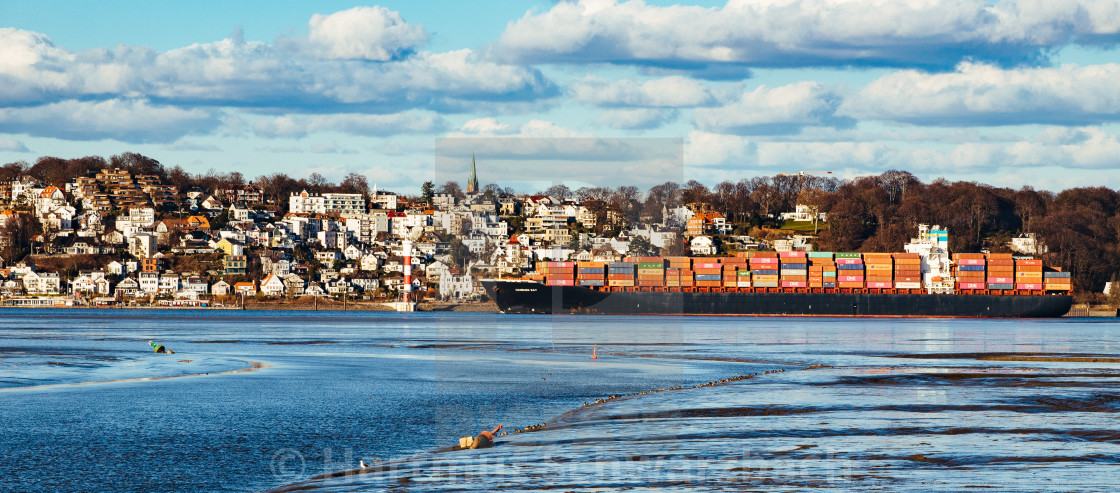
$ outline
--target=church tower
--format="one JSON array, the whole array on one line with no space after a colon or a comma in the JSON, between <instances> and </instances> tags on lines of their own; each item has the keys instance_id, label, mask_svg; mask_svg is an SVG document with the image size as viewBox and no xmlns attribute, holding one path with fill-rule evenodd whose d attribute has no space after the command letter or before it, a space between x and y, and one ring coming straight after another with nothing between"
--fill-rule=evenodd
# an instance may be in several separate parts
<instances>
[{"instance_id":1,"label":"church tower","mask_svg":"<svg viewBox=\"0 0 1120 493\"><path fill-rule=\"evenodd\" d=\"M479 193L479 188L478 181L476 173L476 168L474 152L472 150L472 158L470 171L469 178L467 184L467 193Z\"/></svg>"}]
</instances>

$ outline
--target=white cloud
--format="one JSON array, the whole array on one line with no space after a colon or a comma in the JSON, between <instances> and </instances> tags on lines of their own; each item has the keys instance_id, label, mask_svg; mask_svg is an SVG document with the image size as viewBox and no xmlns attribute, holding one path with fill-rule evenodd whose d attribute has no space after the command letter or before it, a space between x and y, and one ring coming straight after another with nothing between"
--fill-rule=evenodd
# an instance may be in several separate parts
<instances>
[{"instance_id":1,"label":"white cloud","mask_svg":"<svg viewBox=\"0 0 1120 493\"><path fill-rule=\"evenodd\" d=\"M578 101L600 106L639 107L675 107L698 106L710 104L715 100L710 90L698 81L678 76L673 76L642 82L628 79L612 81L590 76L572 83L571 92Z\"/></svg>"},{"instance_id":2,"label":"white cloud","mask_svg":"<svg viewBox=\"0 0 1120 493\"><path fill-rule=\"evenodd\" d=\"M330 140L318 144L314 144L309 147L309 151L313 153L326 154L355 154L358 152L351 149L348 149L341 146L334 140Z\"/></svg>"},{"instance_id":3,"label":"white cloud","mask_svg":"<svg viewBox=\"0 0 1120 493\"><path fill-rule=\"evenodd\" d=\"M1082 169L1115 169L1120 166L1116 158L1120 153L1120 142L1116 135L1095 127L1072 129L1049 128L1014 142L963 142L951 145L935 142L929 144L874 141L825 142L801 141L765 141L739 136L698 131L690 132L685 145L685 163L690 166L707 169L745 169L755 167L790 170L807 169L876 173L891 169L903 169L942 176L964 173L1004 173L1027 168L1055 167Z\"/></svg>"},{"instance_id":4,"label":"white cloud","mask_svg":"<svg viewBox=\"0 0 1120 493\"><path fill-rule=\"evenodd\" d=\"M1120 63L1087 66L1067 65L1050 68L1030 68L1004 69L985 64L963 63L952 73L930 73L908 70L894 72L871 83L844 104L841 112L858 118L905 122L924 125L1013 125L1033 123L1070 124L1074 125L1120 120L1120 92L1116 88L1116 81L1120 79Z\"/></svg>"},{"instance_id":5,"label":"white cloud","mask_svg":"<svg viewBox=\"0 0 1120 493\"><path fill-rule=\"evenodd\" d=\"M216 152L223 150L215 144L208 144L182 139L179 140L163 147L166 149L176 151L193 151Z\"/></svg>"},{"instance_id":6,"label":"white cloud","mask_svg":"<svg viewBox=\"0 0 1120 493\"><path fill-rule=\"evenodd\" d=\"M676 118L676 110L653 108L615 108L602 111L597 121L601 124L606 125L617 129L636 130L657 128Z\"/></svg>"},{"instance_id":7,"label":"white cloud","mask_svg":"<svg viewBox=\"0 0 1120 493\"><path fill-rule=\"evenodd\" d=\"M31 152L24 143L16 139L10 138L0 137L0 151L19 152Z\"/></svg>"},{"instance_id":8,"label":"white cloud","mask_svg":"<svg viewBox=\"0 0 1120 493\"><path fill-rule=\"evenodd\" d=\"M123 46L74 52L55 47L46 36L29 31L1 29L0 38L0 81L6 88L0 92L0 104L43 104L68 99L151 99L171 104L285 109L296 108L322 113L345 105L348 111L362 110L383 113L412 108L470 108L490 103L533 101L555 95L556 87L535 69L482 60L468 49L439 53L419 53L383 62L343 59L323 59L300 44L280 41L280 47L233 38L160 52L145 48Z\"/></svg>"},{"instance_id":9,"label":"white cloud","mask_svg":"<svg viewBox=\"0 0 1120 493\"><path fill-rule=\"evenodd\" d=\"M488 135L505 135L518 131L509 124L502 123L491 117L470 120L463 124L460 130L461 134Z\"/></svg>"},{"instance_id":10,"label":"white cloud","mask_svg":"<svg viewBox=\"0 0 1120 493\"><path fill-rule=\"evenodd\" d=\"M40 106L0 108L0 133L22 133L34 136L79 140L113 139L133 143L156 142L171 142L184 135L205 133L214 130L221 122L215 112L199 109L183 109L170 106L154 105L146 101L114 100L91 102L69 100Z\"/></svg>"},{"instance_id":11,"label":"white cloud","mask_svg":"<svg viewBox=\"0 0 1120 493\"><path fill-rule=\"evenodd\" d=\"M703 130L750 134L779 134L798 133L802 127L815 125L839 127L851 126L855 122L835 115L842 98L815 82L800 82L773 88L763 85L749 92L743 93L739 100L726 106L713 108L697 108L694 112L694 119L699 129Z\"/></svg>"},{"instance_id":12,"label":"white cloud","mask_svg":"<svg viewBox=\"0 0 1120 493\"><path fill-rule=\"evenodd\" d=\"M1113 45L1120 30L1120 4L1115 0L1076 0L1057 2L1042 0L928 0L917 2L882 0L731 0L721 8L676 5L650 6L641 1L584 0L560 2L545 12L531 12L508 25L493 49L495 55L526 62L586 63L591 62L631 63L694 68L726 63L776 67L827 65L933 66L946 67L968 57L1012 63L1032 60L1047 49L1073 43Z\"/></svg>"},{"instance_id":13,"label":"white cloud","mask_svg":"<svg viewBox=\"0 0 1120 493\"><path fill-rule=\"evenodd\" d=\"M386 115L368 114L298 115L288 115L258 120L254 126L254 131L257 135L270 138L285 137L301 137L311 133L322 131L335 131L352 135L375 136L382 136L412 133L427 133L441 130L446 127L445 121L438 114L418 111Z\"/></svg>"},{"instance_id":14,"label":"white cloud","mask_svg":"<svg viewBox=\"0 0 1120 493\"><path fill-rule=\"evenodd\" d=\"M327 15L314 14L309 22L310 30L308 41L323 57L337 59L355 59L385 61L397 58L403 53L414 48L428 39L424 27L405 22L399 13L380 6L372 7L357 7Z\"/></svg>"}]
</instances>

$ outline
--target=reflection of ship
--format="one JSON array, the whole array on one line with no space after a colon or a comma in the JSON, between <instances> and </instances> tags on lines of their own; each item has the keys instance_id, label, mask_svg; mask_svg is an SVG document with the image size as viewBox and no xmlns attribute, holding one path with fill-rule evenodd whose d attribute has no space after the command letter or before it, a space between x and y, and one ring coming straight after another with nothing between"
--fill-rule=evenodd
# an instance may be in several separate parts
<instances>
[{"instance_id":1,"label":"reflection of ship","mask_svg":"<svg viewBox=\"0 0 1120 493\"><path fill-rule=\"evenodd\" d=\"M540 273L527 279L481 281L488 294L504 313L674 314L967 317L1057 317L1066 314L1072 305L1070 273L1044 269L1040 260L1003 254L948 254L947 230L919 225L919 236L906 245L906 253L882 254L846 252L745 252L735 257L635 257L623 262L546 262L538 264Z\"/></svg>"},{"instance_id":2,"label":"reflection of ship","mask_svg":"<svg viewBox=\"0 0 1120 493\"><path fill-rule=\"evenodd\" d=\"M691 292L681 291L645 292L621 291L611 292L576 286L548 286L535 281L482 280L486 291L503 313L674 314L738 315L895 316L938 317L1058 317L1064 315L1072 305L1072 297L1067 295L903 294L843 293Z\"/></svg>"}]
</instances>

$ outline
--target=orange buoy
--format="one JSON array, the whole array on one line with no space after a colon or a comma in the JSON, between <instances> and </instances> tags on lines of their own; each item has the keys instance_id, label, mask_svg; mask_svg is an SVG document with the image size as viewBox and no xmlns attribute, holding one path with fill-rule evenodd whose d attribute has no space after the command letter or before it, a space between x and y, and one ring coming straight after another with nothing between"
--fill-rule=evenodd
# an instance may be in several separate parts
<instances>
[{"instance_id":1,"label":"orange buoy","mask_svg":"<svg viewBox=\"0 0 1120 493\"><path fill-rule=\"evenodd\" d=\"M597 344L595 344L593 350L593 355L592 353L591 359L597 359Z\"/></svg>"}]
</instances>

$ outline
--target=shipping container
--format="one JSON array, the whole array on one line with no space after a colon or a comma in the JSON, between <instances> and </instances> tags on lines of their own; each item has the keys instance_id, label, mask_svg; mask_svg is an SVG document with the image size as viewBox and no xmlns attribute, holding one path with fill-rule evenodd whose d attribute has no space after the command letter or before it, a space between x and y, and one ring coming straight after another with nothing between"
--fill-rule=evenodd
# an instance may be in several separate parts
<instances>
[{"instance_id":1,"label":"shipping container","mask_svg":"<svg viewBox=\"0 0 1120 493\"><path fill-rule=\"evenodd\" d=\"M922 287L921 282L915 282L911 281L903 282L897 282L897 280L894 284L896 289L921 289Z\"/></svg>"}]
</instances>

